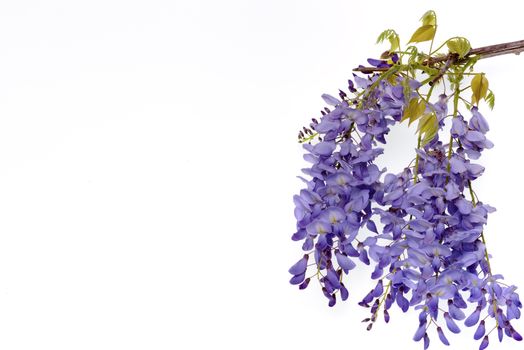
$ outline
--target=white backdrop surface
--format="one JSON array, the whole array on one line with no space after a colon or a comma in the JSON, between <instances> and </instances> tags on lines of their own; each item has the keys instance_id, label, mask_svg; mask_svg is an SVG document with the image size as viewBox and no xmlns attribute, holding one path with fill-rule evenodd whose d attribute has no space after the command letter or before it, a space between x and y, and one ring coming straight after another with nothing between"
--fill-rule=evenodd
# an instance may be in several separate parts
<instances>
[{"instance_id":1,"label":"white backdrop surface","mask_svg":"<svg viewBox=\"0 0 524 350\"><path fill-rule=\"evenodd\" d=\"M289 239L295 228L292 197L303 185L296 177L305 165L295 134L323 105L320 95L345 87L352 68L386 49L373 43L382 29L395 28L405 42L418 25L418 18L429 8L437 11L439 27L437 41L459 34L468 37L474 47L524 38L520 1L389 1L357 2L348 0L142 1L5 1L0 1L0 349L271 349L365 348L422 349L411 340L417 325L417 314L394 311L389 325L378 323L370 333L360 321L369 314L356 304L371 287L366 269L351 275L349 300L331 309L315 284L303 292L288 284L288 267L300 257L300 245ZM481 159L487 170L475 189L480 197L498 209L489 219L487 241L495 271L503 273L508 282L523 286L522 169L522 90L524 58L512 55L479 62L478 69L486 72L497 99L495 111L484 113L491 125L490 138L496 145ZM413 130L398 128L390 136L392 146L381 161L392 171L401 169L412 156L414 141ZM469 328L450 338L453 349L478 348ZM500 345L492 338L492 349L519 349L523 345L509 341ZM434 337L431 349L445 348ZM515 326L524 332L522 319Z\"/></svg>"}]
</instances>

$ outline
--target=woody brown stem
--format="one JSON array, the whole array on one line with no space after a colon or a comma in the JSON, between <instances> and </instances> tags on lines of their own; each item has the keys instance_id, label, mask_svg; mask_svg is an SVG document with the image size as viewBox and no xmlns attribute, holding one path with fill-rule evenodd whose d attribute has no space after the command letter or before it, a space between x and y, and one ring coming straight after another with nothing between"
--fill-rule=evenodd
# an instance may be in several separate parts
<instances>
[{"instance_id":1,"label":"woody brown stem","mask_svg":"<svg viewBox=\"0 0 524 350\"><path fill-rule=\"evenodd\" d=\"M524 40L517 41L486 46L473 49L471 49L462 59L454 61L459 63L471 57L477 56L481 59L486 58L508 54L519 54L524 51ZM424 65L432 66L437 63L454 60L452 57L456 54L450 53L443 56L431 57L423 61ZM375 72L381 72L386 71L390 68L386 67L379 68L377 67L358 67L352 70L367 74Z\"/></svg>"}]
</instances>

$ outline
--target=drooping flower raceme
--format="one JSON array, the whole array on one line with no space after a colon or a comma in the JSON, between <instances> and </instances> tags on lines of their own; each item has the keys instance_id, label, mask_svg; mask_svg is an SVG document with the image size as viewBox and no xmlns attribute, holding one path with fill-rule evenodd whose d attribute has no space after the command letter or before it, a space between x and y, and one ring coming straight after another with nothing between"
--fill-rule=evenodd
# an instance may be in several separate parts
<instances>
[{"instance_id":1,"label":"drooping flower raceme","mask_svg":"<svg viewBox=\"0 0 524 350\"><path fill-rule=\"evenodd\" d=\"M323 99L330 106L299 135L306 152L304 159L312 165L303 170L305 187L294 198L297 229L291 239L302 242L302 257L288 270L292 276L290 282L304 289L314 280L318 281L329 306L335 306L337 299L346 300L349 295L346 275L360 263L373 266L371 289L358 303L369 309L370 315L365 320L370 330L380 313L389 323L389 309L396 304L403 312L414 309L419 311L419 324L413 327L415 341L422 341L425 349L429 346L431 324L440 341L449 346L448 333L460 333L462 325L475 328L474 339L481 340L480 349L488 347L490 330L496 330L500 340L505 335L516 340L523 339L510 322L520 317L521 303L515 287L502 283L502 276L492 273L484 238L484 231L488 216L495 209L480 201L473 190L472 184L485 170L477 161L483 151L494 146L485 136L490 127L476 106L471 106L465 115L460 114L455 103L453 114L448 114L449 97L443 94L432 104L429 99L432 89L420 103L422 83L404 75L376 74L367 79L357 76L349 84L349 93L341 91L338 98L323 94ZM381 153L391 127L409 117L417 107L420 116L419 129L424 130L424 123L435 123L435 132L425 132L423 145L419 143L415 161L398 174L388 173L374 162ZM397 57L389 61L369 60L376 67L394 67ZM444 130L446 123L450 128L450 139L441 139L438 130Z\"/></svg>"}]
</instances>

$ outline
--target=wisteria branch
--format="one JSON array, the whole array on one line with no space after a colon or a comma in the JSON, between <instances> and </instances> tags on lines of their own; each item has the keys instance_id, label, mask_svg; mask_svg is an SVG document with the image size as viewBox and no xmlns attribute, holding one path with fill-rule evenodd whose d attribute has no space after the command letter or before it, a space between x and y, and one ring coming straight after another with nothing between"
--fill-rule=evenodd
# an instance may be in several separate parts
<instances>
[{"instance_id":1,"label":"wisteria branch","mask_svg":"<svg viewBox=\"0 0 524 350\"><path fill-rule=\"evenodd\" d=\"M481 59L509 54L519 54L524 51L524 40L516 41L492 45L472 49L462 59L455 61L459 63L477 55L480 60ZM431 57L423 61L423 65L432 66L438 63L454 60L453 57L455 54L451 53L441 56ZM352 70L368 74L376 72L382 72L390 69L387 67L357 67Z\"/></svg>"}]
</instances>

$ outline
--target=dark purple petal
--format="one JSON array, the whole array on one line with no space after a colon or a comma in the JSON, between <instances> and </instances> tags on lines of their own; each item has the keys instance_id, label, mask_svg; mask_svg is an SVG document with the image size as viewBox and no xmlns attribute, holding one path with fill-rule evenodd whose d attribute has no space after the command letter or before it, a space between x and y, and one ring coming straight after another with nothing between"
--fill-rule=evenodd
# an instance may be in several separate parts
<instances>
[{"instance_id":1,"label":"dark purple petal","mask_svg":"<svg viewBox=\"0 0 524 350\"><path fill-rule=\"evenodd\" d=\"M511 328L510 333L511 333L511 337L515 340L518 341L522 341L523 338L515 329Z\"/></svg>"},{"instance_id":2,"label":"dark purple petal","mask_svg":"<svg viewBox=\"0 0 524 350\"><path fill-rule=\"evenodd\" d=\"M310 278L306 278L299 286L299 289L304 290L302 289L306 289L309 284L310 280Z\"/></svg>"},{"instance_id":3,"label":"dark purple petal","mask_svg":"<svg viewBox=\"0 0 524 350\"><path fill-rule=\"evenodd\" d=\"M349 294L347 289L343 283L340 283L340 290L341 300L345 301L346 300L348 299Z\"/></svg>"},{"instance_id":4,"label":"dark purple petal","mask_svg":"<svg viewBox=\"0 0 524 350\"><path fill-rule=\"evenodd\" d=\"M487 348L489 344L489 340L488 336L484 336L484 337L479 347L479 350L483 350Z\"/></svg>"},{"instance_id":5,"label":"dark purple petal","mask_svg":"<svg viewBox=\"0 0 524 350\"><path fill-rule=\"evenodd\" d=\"M424 335L424 350L427 350L429 348L430 342L429 336L428 336L426 332Z\"/></svg>"},{"instance_id":6,"label":"dark purple petal","mask_svg":"<svg viewBox=\"0 0 524 350\"><path fill-rule=\"evenodd\" d=\"M378 234L378 232L377 228L375 224L372 220L370 220L366 223L366 227L369 228L367 229L373 232Z\"/></svg>"}]
</instances>

